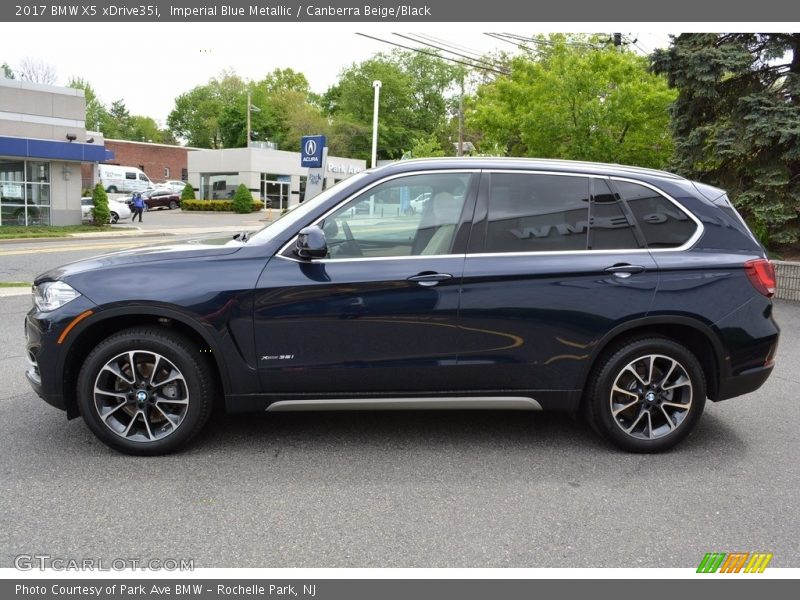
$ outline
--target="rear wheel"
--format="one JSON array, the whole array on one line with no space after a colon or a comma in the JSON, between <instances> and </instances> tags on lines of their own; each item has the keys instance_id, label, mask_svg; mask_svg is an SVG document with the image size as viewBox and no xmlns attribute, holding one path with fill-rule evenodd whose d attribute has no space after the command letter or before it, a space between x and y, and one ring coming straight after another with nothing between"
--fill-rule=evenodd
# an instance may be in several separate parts
<instances>
[{"instance_id":1,"label":"rear wheel","mask_svg":"<svg viewBox=\"0 0 800 600\"><path fill-rule=\"evenodd\" d=\"M696 358L687 348L669 339L649 337L634 339L611 349L601 356L592 375L586 397L588 418L593 427L606 439L621 449L634 452L660 452L672 448L689 434L702 414L706 397L705 374Z\"/></svg>"},{"instance_id":2,"label":"rear wheel","mask_svg":"<svg viewBox=\"0 0 800 600\"><path fill-rule=\"evenodd\" d=\"M116 186L109 186L107 190L108 193L117 193L118 190L117 190Z\"/></svg>"},{"instance_id":3,"label":"rear wheel","mask_svg":"<svg viewBox=\"0 0 800 600\"><path fill-rule=\"evenodd\" d=\"M110 218L109 219L110 223L115 224L119 221L119 217L117 213L112 211L110 214Z\"/></svg>"},{"instance_id":4,"label":"rear wheel","mask_svg":"<svg viewBox=\"0 0 800 600\"><path fill-rule=\"evenodd\" d=\"M178 207L178 203L174 200L170 200L169 203L169 209L172 210L177 209Z\"/></svg>"},{"instance_id":5,"label":"rear wheel","mask_svg":"<svg viewBox=\"0 0 800 600\"><path fill-rule=\"evenodd\" d=\"M95 435L108 446L128 454L155 455L172 452L187 442L202 429L210 414L213 401L213 383L208 374L209 368L190 340L165 329L140 327L124 330L104 340L89 354L81 369L78 380L78 404L84 420Z\"/></svg>"}]
</instances>

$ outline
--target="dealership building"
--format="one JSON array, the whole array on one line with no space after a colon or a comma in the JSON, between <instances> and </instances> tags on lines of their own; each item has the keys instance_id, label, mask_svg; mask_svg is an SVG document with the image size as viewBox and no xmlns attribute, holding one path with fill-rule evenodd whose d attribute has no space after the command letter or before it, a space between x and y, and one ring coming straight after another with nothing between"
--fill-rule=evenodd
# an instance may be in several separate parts
<instances>
[{"instance_id":1,"label":"dealership building","mask_svg":"<svg viewBox=\"0 0 800 600\"><path fill-rule=\"evenodd\" d=\"M106 150L101 136L85 130L85 100L83 90L11 80L0 77L0 225L65 225L81 223L81 167L83 163L93 163L113 159L113 153Z\"/></svg>"},{"instance_id":2,"label":"dealership building","mask_svg":"<svg viewBox=\"0 0 800 600\"><path fill-rule=\"evenodd\" d=\"M188 182L195 188L198 198L213 200L231 198L240 184L244 184L256 198L273 208L288 208L296 205L304 200L309 169L301 165L301 153L278 150L255 143L253 147L215 150L189 151L188 156ZM323 189L364 170L366 166L366 160L327 156L323 165Z\"/></svg>"}]
</instances>

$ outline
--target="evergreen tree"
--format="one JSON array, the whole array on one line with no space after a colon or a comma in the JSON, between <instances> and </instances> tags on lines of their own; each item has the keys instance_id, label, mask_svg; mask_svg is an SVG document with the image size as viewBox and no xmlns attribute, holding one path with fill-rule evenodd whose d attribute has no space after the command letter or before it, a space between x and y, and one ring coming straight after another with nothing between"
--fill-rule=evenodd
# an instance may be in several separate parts
<instances>
[{"instance_id":1,"label":"evergreen tree","mask_svg":"<svg viewBox=\"0 0 800 600\"><path fill-rule=\"evenodd\" d=\"M251 193L244 184L240 184L237 189L233 198L233 208L236 213L244 214L252 212L253 198Z\"/></svg>"},{"instance_id":2,"label":"evergreen tree","mask_svg":"<svg viewBox=\"0 0 800 600\"><path fill-rule=\"evenodd\" d=\"M110 212L108 204L108 198L107 194L103 188L102 184L98 183L95 187L92 194L93 202L92 221L95 226L101 226L106 224L109 222Z\"/></svg>"},{"instance_id":3,"label":"evergreen tree","mask_svg":"<svg viewBox=\"0 0 800 600\"><path fill-rule=\"evenodd\" d=\"M669 84L680 92L673 108L672 131L675 144L675 170L688 177L719 186L727 190L736 206L765 243L793 243L799 240L798 212L800 208L800 34L753 34L706 34L683 34L674 38L670 49L657 51L652 57L654 70L667 75Z\"/></svg>"}]
</instances>

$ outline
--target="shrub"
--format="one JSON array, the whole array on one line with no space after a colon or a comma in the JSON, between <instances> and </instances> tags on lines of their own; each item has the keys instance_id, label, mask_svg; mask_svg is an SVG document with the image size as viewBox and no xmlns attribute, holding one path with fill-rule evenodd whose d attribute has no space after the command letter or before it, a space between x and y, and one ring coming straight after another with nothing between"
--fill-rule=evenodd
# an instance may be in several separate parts
<instances>
[{"instance_id":1,"label":"shrub","mask_svg":"<svg viewBox=\"0 0 800 600\"><path fill-rule=\"evenodd\" d=\"M94 206L92 212L92 221L93 225L98 226L106 225L109 221L110 213L108 202L108 197L101 183L98 183L95 187L92 193L93 202Z\"/></svg>"},{"instance_id":2,"label":"shrub","mask_svg":"<svg viewBox=\"0 0 800 600\"><path fill-rule=\"evenodd\" d=\"M188 183L183 189L181 193L181 197L182 201L189 200L195 200L196 198L193 187Z\"/></svg>"},{"instance_id":3,"label":"shrub","mask_svg":"<svg viewBox=\"0 0 800 600\"><path fill-rule=\"evenodd\" d=\"M253 198L251 193L244 184L240 184L235 192L233 199L233 210L238 213L248 213L252 212L252 208Z\"/></svg>"},{"instance_id":4,"label":"shrub","mask_svg":"<svg viewBox=\"0 0 800 600\"><path fill-rule=\"evenodd\" d=\"M203 211L226 212L234 212L233 200L186 200L182 202L181 207L183 211ZM250 213L260 211L263 207L263 203L259 201L252 201Z\"/></svg>"}]
</instances>

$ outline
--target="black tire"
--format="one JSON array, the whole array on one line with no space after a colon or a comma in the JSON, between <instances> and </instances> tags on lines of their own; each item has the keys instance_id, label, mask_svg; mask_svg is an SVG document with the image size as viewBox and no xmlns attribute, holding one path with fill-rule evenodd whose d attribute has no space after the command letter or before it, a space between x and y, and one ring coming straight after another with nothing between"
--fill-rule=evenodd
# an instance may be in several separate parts
<instances>
[{"instance_id":1,"label":"black tire","mask_svg":"<svg viewBox=\"0 0 800 600\"><path fill-rule=\"evenodd\" d=\"M169 210L173 210L177 209L179 205L178 204L175 200L170 200L169 203Z\"/></svg>"},{"instance_id":2,"label":"black tire","mask_svg":"<svg viewBox=\"0 0 800 600\"><path fill-rule=\"evenodd\" d=\"M119 221L119 217L117 213L112 211L110 214L109 220L111 224L115 224Z\"/></svg>"},{"instance_id":3,"label":"black tire","mask_svg":"<svg viewBox=\"0 0 800 600\"><path fill-rule=\"evenodd\" d=\"M669 450L689 435L702 414L706 398L706 382L703 370L694 354L681 344L667 338L647 336L628 340L609 349L600 356L587 384L585 403L585 413L591 425L600 435L620 449L638 453L654 453Z\"/></svg>"},{"instance_id":4,"label":"black tire","mask_svg":"<svg viewBox=\"0 0 800 600\"><path fill-rule=\"evenodd\" d=\"M215 389L208 364L191 341L174 332L159 327L136 327L121 331L104 340L93 349L84 362L78 377L77 390L78 407L87 426L105 444L124 453L138 455L160 455L172 452L185 444L203 428L211 413ZM130 370L132 352L137 371ZM95 394L97 388L112 394Z\"/></svg>"},{"instance_id":5,"label":"black tire","mask_svg":"<svg viewBox=\"0 0 800 600\"><path fill-rule=\"evenodd\" d=\"M109 186L107 190L105 190L109 193L117 193L117 188L114 186Z\"/></svg>"}]
</instances>

